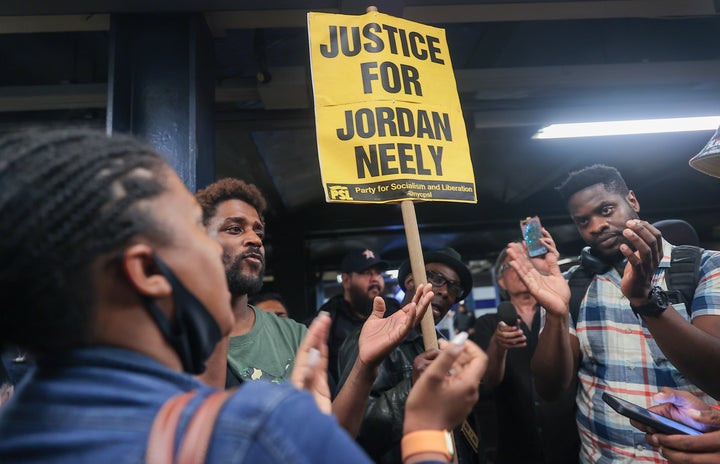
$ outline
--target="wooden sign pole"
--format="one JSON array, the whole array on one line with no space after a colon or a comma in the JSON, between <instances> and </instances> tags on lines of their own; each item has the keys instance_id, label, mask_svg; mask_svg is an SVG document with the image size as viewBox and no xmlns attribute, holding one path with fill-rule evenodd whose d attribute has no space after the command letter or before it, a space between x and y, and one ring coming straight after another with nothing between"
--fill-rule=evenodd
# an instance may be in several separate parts
<instances>
[{"instance_id":1,"label":"wooden sign pole","mask_svg":"<svg viewBox=\"0 0 720 464\"><path fill-rule=\"evenodd\" d=\"M409 200L405 200L401 202L401 207L413 279L416 287L427 283L426 273L418 225L413 201ZM438 348L438 342L432 310L428 308L421 322L422 331L424 346L426 350L434 349Z\"/></svg>"}]
</instances>

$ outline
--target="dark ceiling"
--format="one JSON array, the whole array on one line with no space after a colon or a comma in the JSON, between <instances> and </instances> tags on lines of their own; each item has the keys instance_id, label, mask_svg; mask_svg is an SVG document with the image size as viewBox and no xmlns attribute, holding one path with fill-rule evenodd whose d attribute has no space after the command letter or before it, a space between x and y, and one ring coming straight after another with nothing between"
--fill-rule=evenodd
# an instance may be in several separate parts
<instances>
[{"instance_id":1,"label":"dark ceiling","mask_svg":"<svg viewBox=\"0 0 720 464\"><path fill-rule=\"evenodd\" d=\"M617 166L638 196L646 219L683 218L695 225L705 246L720 246L720 181L695 172L686 163L712 135L712 131L669 134L537 141L531 137L538 128L550 122L720 114L720 19L716 2L709 0L462 1L396 0L376 3L381 12L445 28L468 132L478 194L478 204L416 203L424 247L455 246L467 260L491 259L505 243L518 237L518 219L536 213L555 236L564 254L577 254L581 244L553 187L570 171L596 162ZM304 236L305 254L313 270L332 269L349 246L372 246L397 263L407 256L399 205L349 205L325 203L317 159L305 18L306 10L358 14L365 9L350 1L109 1L2 0L0 10L0 131L31 122L79 122L103 127L107 97L109 13L195 11L204 13L216 40L216 177L235 176L257 183L270 198L269 235L298 234ZM272 77L268 83L258 82L258 71Z\"/></svg>"}]
</instances>

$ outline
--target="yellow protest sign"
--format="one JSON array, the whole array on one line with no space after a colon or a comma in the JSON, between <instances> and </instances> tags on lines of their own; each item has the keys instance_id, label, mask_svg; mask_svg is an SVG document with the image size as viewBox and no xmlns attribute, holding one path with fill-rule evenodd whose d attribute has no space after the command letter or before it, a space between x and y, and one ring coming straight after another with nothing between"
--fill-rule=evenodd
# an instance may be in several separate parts
<instances>
[{"instance_id":1,"label":"yellow protest sign","mask_svg":"<svg viewBox=\"0 0 720 464\"><path fill-rule=\"evenodd\" d=\"M321 13L308 13L308 24L318 150L323 185L327 202L378 203L406 200L476 202L476 190L466 131L444 30L375 12L357 16Z\"/></svg>"}]
</instances>

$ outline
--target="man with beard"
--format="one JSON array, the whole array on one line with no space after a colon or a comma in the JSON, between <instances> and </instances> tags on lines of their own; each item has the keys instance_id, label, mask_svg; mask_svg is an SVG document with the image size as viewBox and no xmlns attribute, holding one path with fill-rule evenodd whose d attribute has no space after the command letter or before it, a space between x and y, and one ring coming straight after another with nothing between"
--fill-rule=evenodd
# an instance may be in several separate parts
<instances>
[{"instance_id":1,"label":"man with beard","mask_svg":"<svg viewBox=\"0 0 720 464\"><path fill-rule=\"evenodd\" d=\"M246 381L262 380L278 383L288 378L292 370L297 350L307 330L305 326L289 318L281 318L248 304L248 295L257 292L262 286L265 263L265 251L263 243L265 225L263 216L266 206L265 199L255 185L226 177L197 192L195 196L203 211L203 220L207 233L221 245L227 280L231 295L231 304L235 321L231 334L220 342L207 363L207 370L201 379L210 385L230 387ZM341 425L353 436L357 433L366 400L380 363L402 338L395 340L385 334L404 324L407 318L402 310L391 317L383 318L384 308L381 300L366 319L361 338L364 357L351 367L351 380L332 403L332 410ZM419 308L412 317L422 317L420 297L431 290L429 285L413 301ZM319 394L329 399L330 391L326 381L318 383ZM414 322L403 329L403 337L412 327Z\"/></svg>"},{"instance_id":2,"label":"man with beard","mask_svg":"<svg viewBox=\"0 0 720 464\"><path fill-rule=\"evenodd\" d=\"M640 204L616 169L601 165L594 165L571 174L558 189L581 236L590 248L590 253L582 253L581 264L595 272L580 304L577 317L569 316L570 287L558 267L556 254L548 252L543 259L550 272L538 272L520 244L508 244L511 265L547 313L532 363L532 369L537 391L548 400L554 398L577 376L579 383L577 398L578 411L577 420L581 441L580 461L584 463L637 462L666 462L662 455L645 443L644 435L631 427L628 420L612 411L600 398L605 391L642 406L652 405L652 395L662 387L670 387L706 397L702 390L720 398L720 372L707 366L718 366L720 360L720 252L704 251L701 256L697 286L688 312L683 304L669 302L666 277L673 248L650 223L639 219Z\"/></svg>"},{"instance_id":3,"label":"man with beard","mask_svg":"<svg viewBox=\"0 0 720 464\"><path fill-rule=\"evenodd\" d=\"M382 363L373 386L357 440L377 464L400 463L400 446L402 435L402 422L407 399L410 391L432 360L438 356L439 350L425 350L419 320L415 327ZM431 302L433 318L436 325L457 302L465 298L472 289L472 275L457 251L451 248L443 248L425 253L424 257L427 279L435 294ZM477 453L478 439L471 425L453 430L457 457L460 464L476 464L484 461ZM359 331L349 335L339 352L341 375L341 386L349 382L348 373L357 358ZM406 293L404 304L416 288L411 271L410 261L406 260L398 269L398 283Z\"/></svg>"},{"instance_id":4,"label":"man with beard","mask_svg":"<svg viewBox=\"0 0 720 464\"><path fill-rule=\"evenodd\" d=\"M328 342L329 354L329 372L331 387L336 385L339 377L338 362L338 352L342 344L349 334L361 326L372 312L373 301L375 297L382 296L384 289L384 280L382 274L388 267L388 263L380 258L379 254L368 248L353 249L345 255L341 264L341 276L343 293L332 297L319 308L318 312L324 311L331 315L332 321ZM384 299L388 314L394 312L399 306L396 300L390 298Z\"/></svg>"},{"instance_id":5,"label":"man with beard","mask_svg":"<svg viewBox=\"0 0 720 464\"><path fill-rule=\"evenodd\" d=\"M227 280L232 297L231 302L236 321L228 345L226 388L248 380L262 380L277 382L286 379L291 370L295 352L306 331L305 327L291 320L282 320L263 311L257 311L248 304L248 295L259 291L262 286L265 266L265 253L263 244L265 199L257 188L240 180L227 178L218 181L196 193L196 198L203 209L203 220L208 234L221 244Z\"/></svg>"}]
</instances>

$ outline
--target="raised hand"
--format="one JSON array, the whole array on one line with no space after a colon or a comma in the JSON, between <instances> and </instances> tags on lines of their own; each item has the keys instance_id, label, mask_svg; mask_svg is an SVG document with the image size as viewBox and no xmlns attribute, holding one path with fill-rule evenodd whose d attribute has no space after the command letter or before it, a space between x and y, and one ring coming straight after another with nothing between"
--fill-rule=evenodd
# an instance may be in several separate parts
<instances>
[{"instance_id":1,"label":"raised hand","mask_svg":"<svg viewBox=\"0 0 720 464\"><path fill-rule=\"evenodd\" d=\"M289 381L298 388L308 390L313 396L319 409L326 414L332 413L332 401L327 379L328 361L328 352L327 341L332 321L328 313L323 311L312 322L296 353L293 369Z\"/></svg>"},{"instance_id":2,"label":"raised hand","mask_svg":"<svg viewBox=\"0 0 720 464\"><path fill-rule=\"evenodd\" d=\"M362 327L358 342L358 359L363 363L369 366L378 366L391 351L404 340L411 329L421 320L427 309L434 294L431 290L432 284L426 284L418 287L412 301L387 318L383 318L385 311L385 304L382 298L376 297L373 303L373 311Z\"/></svg>"},{"instance_id":3,"label":"raised hand","mask_svg":"<svg viewBox=\"0 0 720 464\"><path fill-rule=\"evenodd\" d=\"M417 430L431 430L452 429L468 416L479 396L478 387L487 366L488 359L485 353L471 341L466 341L461 345L450 343L443 343L439 354L413 386L407 399L405 413L404 434Z\"/></svg>"},{"instance_id":4,"label":"raised hand","mask_svg":"<svg viewBox=\"0 0 720 464\"><path fill-rule=\"evenodd\" d=\"M548 252L541 258L534 258L532 262L523 244L515 243L508 243L507 252L511 260L510 265L517 271L518 275L528 288L529 291L539 304L545 308L549 314L558 315L568 315L569 309L570 289L558 266L556 253ZM540 261L545 270L541 273L536 267L535 262Z\"/></svg>"},{"instance_id":5,"label":"raised hand","mask_svg":"<svg viewBox=\"0 0 720 464\"><path fill-rule=\"evenodd\" d=\"M553 254L557 257L561 256L560 255L554 240L548 231L543 227L541 231L543 236L538 240L545 246L548 251L548 253ZM536 266L542 272L546 272L548 271L543 264L545 261L542 256L539 257L531 258L533 262Z\"/></svg>"},{"instance_id":6,"label":"raised hand","mask_svg":"<svg viewBox=\"0 0 720 464\"><path fill-rule=\"evenodd\" d=\"M646 303L651 287L651 280L663 256L661 233L648 222L637 219L633 219L626 222L627 228L623 230L623 236L631 243L635 250L626 244L621 245L620 250L628 260L621 283L621 290L632 304L640 305Z\"/></svg>"}]
</instances>

